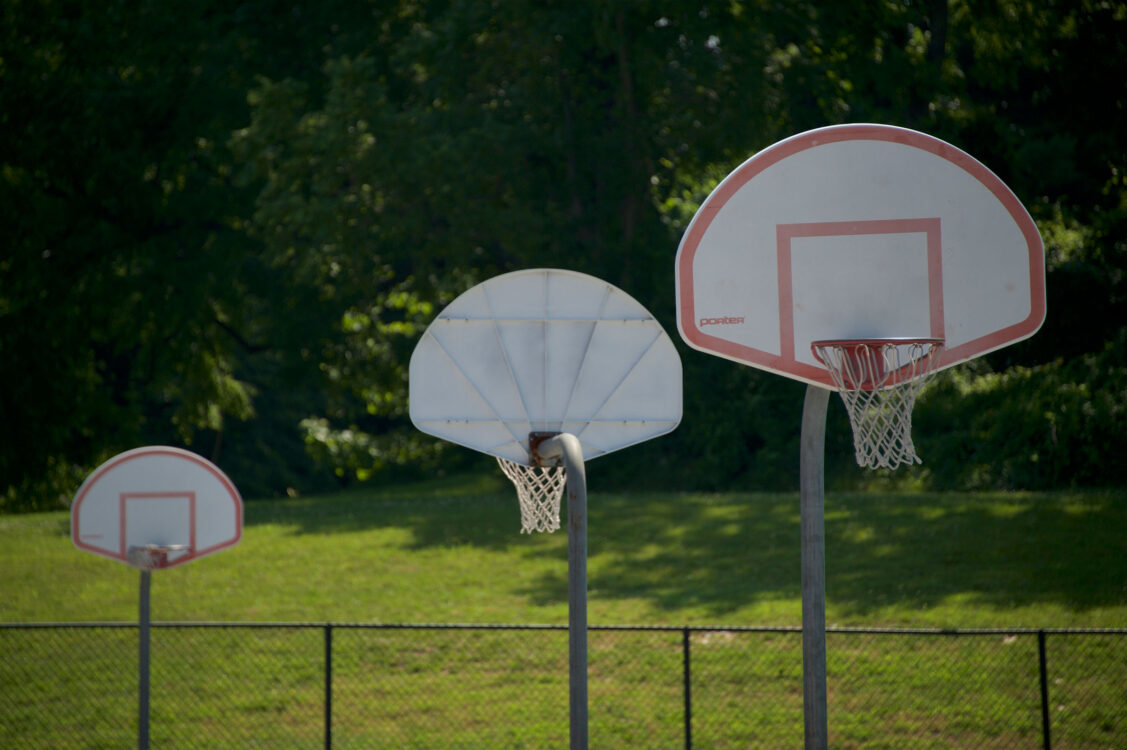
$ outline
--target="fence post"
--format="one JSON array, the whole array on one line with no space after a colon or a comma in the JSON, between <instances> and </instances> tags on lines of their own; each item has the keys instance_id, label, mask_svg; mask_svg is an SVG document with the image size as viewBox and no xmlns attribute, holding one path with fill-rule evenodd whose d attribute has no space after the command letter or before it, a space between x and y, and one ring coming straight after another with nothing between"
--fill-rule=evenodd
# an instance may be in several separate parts
<instances>
[{"instance_id":1,"label":"fence post","mask_svg":"<svg viewBox=\"0 0 1127 750\"><path fill-rule=\"evenodd\" d=\"M691 632L690 627L684 627L682 633L683 661L684 728L685 750L692 750L692 713L691 690L691 658L690 654Z\"/></svg>"},{"instance_id":2,"label":"fence post","mask_svg":"<svg viewBox=\"0 0 1127 750\"><path fill-rule=\"evenodd\" d=\"M332 637L333 627L331 623L326 623L324 627L324 652L325 674L324 697L324 747L328 750L332 748Z\"/></svg>"},{"instance_id":3,"label":"fence post","mask_svg":"<svg viewBox=\"0 0 1127 750\"><path fill-rule=\"evenodd\" d=\"M1040 680L1042 724L1043 734L1043 750L1051 750L1050 710L1049 705L1046 648L1046 634L1045 630L1038 630L1038 637L1039 668Z\"/></svg>"}]
</instances>

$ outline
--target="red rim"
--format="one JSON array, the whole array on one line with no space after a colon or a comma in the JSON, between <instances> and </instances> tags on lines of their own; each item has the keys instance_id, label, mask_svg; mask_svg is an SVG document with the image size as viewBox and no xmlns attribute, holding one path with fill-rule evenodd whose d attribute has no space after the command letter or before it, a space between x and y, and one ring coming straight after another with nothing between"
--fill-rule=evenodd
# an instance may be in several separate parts
<instances>
[{"instance_id":1,"label":"red rim","mask_svg":"<svg viewBox=\"0 0 1127 750\"><path fill-rule=\"evenodd\" d=\"M902 345L919 344L932 344L942 347L946 339L931 337L891 337L887 338L855 338L811 341L811 348L814 355L822 364L826 364L819 354L818 347L829 347L856 348L860 346L878 346L888 344Z\"/></svg>"},{"instance_id":2,"label":"red rim","mask_svg":"<svg viewBox=\"0 0 1127 750\"><path fill-rule=\"evenodd\" d=\"M945 342L943 338L927 337L890 337L888 338L860 338L821 340L811 342L811 350L816 359L829 370L830 366L821 356L819 348L841 348L850 356L856 357L856 351L865 346L877 348L889 345L897 346L917 344L923 346L932 345L926 356L930 356L942 349ZM905 376L915 362L910 362L893 371L888 381L884 383L884 387L898 385L906 380ZM878 387L874 381L870 380L864 382L847 384L850 388L871 391ZM881 377L887 374L882 372Z\"/></svg>"}]
</instances>

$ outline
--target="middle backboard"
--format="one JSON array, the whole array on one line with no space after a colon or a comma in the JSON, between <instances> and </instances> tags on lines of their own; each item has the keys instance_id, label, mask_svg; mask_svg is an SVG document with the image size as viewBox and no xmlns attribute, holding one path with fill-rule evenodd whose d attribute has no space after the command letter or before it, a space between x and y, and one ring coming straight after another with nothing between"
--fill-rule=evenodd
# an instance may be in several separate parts
<instances>
[{"instance_id":1,"label":"middle backboard","mask_svg":"<svg viewBox=\"0 0 1127 750\"><path fill-rule=\"evenodd\" d=\"M619 288L587 274L557 269L530 269L497 276L473 287L451 302L433 321L416 346L409 365L410 418L421 431L522 465L530 464L529 437L531 432L570 433L579 439L586 460L670 432L679 424L682 412L682 368L675 346L656 319L638 302Z\"/></svg>"}]
</instances>

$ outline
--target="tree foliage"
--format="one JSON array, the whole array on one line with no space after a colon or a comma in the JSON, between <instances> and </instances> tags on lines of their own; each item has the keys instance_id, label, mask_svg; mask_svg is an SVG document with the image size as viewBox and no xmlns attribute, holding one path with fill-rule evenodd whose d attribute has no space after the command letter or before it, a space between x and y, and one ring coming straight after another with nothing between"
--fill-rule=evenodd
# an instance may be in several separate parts
<instances>
[{"instance_id":1,"label":"tree foliage","mask_svg":"<svg viewBox=\"0 0 1127 750\"><path fill-rule=\"evenodd\" d=\"M430 469L465 462L464 452L422 437L406 420L406 363L418 334L439 308L470 285L502 271L539 266L566 267L600 276L630 292L673 329L672 259L681 232L712 185L755 151L801 130L841 122L884 122L920 129L963 147L1000 175L1030 209L1047 243L1050 320L1037 336L953 374L920 404L920 423L939 438L917 479L957 486L1035 486L1116 481L1116 467L1099 446L1115 446L1114 418L1122 409L1125 282L1127 13L1121 4L954 0L851 2L527 2L209 2L174 8L140 0L28 3L0 2L0 214L9 244L0 258L0 350L4 355L0 489L9 507L31 507L63 494L98 460L144 441L186 444L218 460L250 495L356 480L403 465ZM798 408L794 384L686 351L686 422L674 435L632 450L606 469L608 482L651 481L682 486L792 485ZM994 408L1016 427L990 437L974 426ZM848 452L848 435L830 433L831 451ZM860 476L845 466L840 482Z\"/></svg>"}]
</instances>

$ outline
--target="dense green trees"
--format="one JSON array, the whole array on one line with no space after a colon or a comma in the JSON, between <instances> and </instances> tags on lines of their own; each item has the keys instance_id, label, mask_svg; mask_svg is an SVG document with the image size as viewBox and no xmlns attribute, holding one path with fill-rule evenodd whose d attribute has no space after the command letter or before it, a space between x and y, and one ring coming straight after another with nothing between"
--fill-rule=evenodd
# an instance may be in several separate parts
<instances>
[{"instance_id":1,"label":"dense green trees","mask_svg":"<svg viewBox=\"0 0 1127 750\"><path fill-rule=\"evenodd\" d=\"M64 492L98 459L141 442L183 442L219 461L249 495L303 489L334 475L345 481L399 465L433 466L467 459L413 431L405 417L405 367L414 339L440 306L470 284L514 267L561 266L599 275L629 291L672 326L672 260L681 231L712 184L762 146L811 127L846 121L889 122L919 129L960 145L995 170L1030 208L1047 242L1050 320L1037 336L943 379L920 407L918 440L928 463L914 477L949 486L1037 486L1116 482L1127 388L1124 360L1127 170L1127 8L1116 3L900 2L439 2L201 3L179 8L141 1L4 3L0 24L0 211L8 247L0 255L0 352L4 356L0 487L10 507L29 507ZM686 421L678 431L598 470L611 482L644 464L651 480L693 486L791 485L801 387L686 351ZM847 457L848 436L831 425L831 452ZM841 460L840 482L861 476Z\"/></svg>"}]
</instances>

